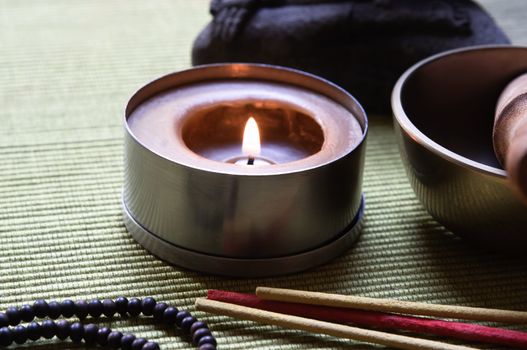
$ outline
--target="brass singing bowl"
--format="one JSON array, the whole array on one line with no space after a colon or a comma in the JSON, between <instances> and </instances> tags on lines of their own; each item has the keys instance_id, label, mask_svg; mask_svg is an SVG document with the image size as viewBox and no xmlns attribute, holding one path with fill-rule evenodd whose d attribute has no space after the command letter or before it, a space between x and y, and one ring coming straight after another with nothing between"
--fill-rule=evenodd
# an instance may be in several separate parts
<instances>
[{"instance_id":1,"label":"brass singing bowl","mask_svg":"<svg viewBox=\"0 0 527 350\"><path fill-rule=\"evenodd\" d=\"M423 60L406 71L397 82L392 95L392 104L395 128L401 155L413 189L423 205L436 220L455 233L491 247L520 251L527 242L527 208L508 185L506 173L496 159L492 145L492 130L496 103L501 92L512 79L527 71L527 47L503 46L481 46L450 51Z\"/></svg>"}]
</instances>

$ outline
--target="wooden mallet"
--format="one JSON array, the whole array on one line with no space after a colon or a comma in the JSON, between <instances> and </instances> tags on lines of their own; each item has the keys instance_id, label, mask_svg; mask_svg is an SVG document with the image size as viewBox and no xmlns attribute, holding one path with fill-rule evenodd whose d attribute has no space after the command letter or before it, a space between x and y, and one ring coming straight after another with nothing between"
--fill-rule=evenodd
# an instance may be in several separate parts
<instances>
[{"instance_id":1,"label":"wooden mallet","mask_svg":"<svg viewBox=\"0 0 527 350\"><path fill-rule=\"evenodd\" d=\"M505 89L500 96L497 105L493 133L493 143L496 156L507 172L511 184L521 196L525 203L527 203L527 73L513 80Z\"/></svg>"}]
</instances>

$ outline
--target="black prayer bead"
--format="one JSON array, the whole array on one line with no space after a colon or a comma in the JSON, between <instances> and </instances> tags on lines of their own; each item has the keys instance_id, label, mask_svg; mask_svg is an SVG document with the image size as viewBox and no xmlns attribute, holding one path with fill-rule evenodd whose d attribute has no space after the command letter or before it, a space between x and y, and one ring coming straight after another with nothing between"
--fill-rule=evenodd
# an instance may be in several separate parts
<instances>
[{"instance_id":1,"label":"black prayer bead","mask_svg":"<svg viewBox=\"0 0 527 350\"><path fill-rule=\"evenodd\" d=\"M215 348L216 346L216 339L211 335L206 335L198 341L198 345L200 348L204 345L207 344L214 345Z\"/></svg>"},{"instance_id":2,"label":"black prayer bead","mask_svg":"<svg viewBox=\"0 0 527 350\"><path fill-rule=\"evenodd\" d=\"M212 344L208 343L202 345L200 345L198 349L201 350L216 350L216 346Z\"/></svg>"},{"instance_id":3,"label":"black prayer bead","mask_svg":"<svg viewBox=\"0 0 527 350\"><path fill-rule=\"evenodd\" d=\"M208 327L206 323L201 321L197 321L193 323L190 329L190 334L192 334L197 330L201 328L207 328L208 330Z\"/></svg>"},{"instance_id":4,"label":"black prayer bead","mask_svg":"<svg viewBox=\"0 0 527 350\"><path fill-rule=\"evenodd\" d=\"M196 322L196 318L193 316L189 316L185 318L184 318L181 323L181 327L184 331L189 332L190 332L190 329L193 323Z\"/></svg>"},{"instance_id":5,"label":"black prayer bead","mask_svg":"<svg viewBox=\"0 0 527 350\"><path fill-rule=\"evenodd\" d=\"M64 340L68 337L70 336L70 323L66 320L60 320L56 322L56 334L58 339Z\"/></svg>"},{"instance_id":6,"label":"black prayer bead","mask_svg":"<svg viewBox=\"0 0 527 350\"><path fill-rule=\"evenodd\" d=\"M121 332L117 331L112 331L108 336L108 346L112 348L119 348L121 344L121 339L123 335Z\"/></svg>"},{"instance_id":7,"label":"black prayer bead","mask_svg":"<svg viewBox=\"0 0 527 350\"><path fill-rule=\"evenodd\" d=\"M128 302L127 309L128 313L132 316L138 316L141 312L142 309L141 300L137 298L131 298Z\"/></svg>"},{"instance_id":8,"label":"black prayer bead","mask_svg":"<svg viewBox=\"0 0 527 350\"><path fill-rule=\"evenodd\" d=\"M74 342L81 342L81 341L83 337L84 330L84 326L80 323L78 322L74 322L76 323L71 324L70 329L70 339Z\"/></svg>"},{"instance_id":9,"label":"black prayer bead","mask_svg":"<svg viewBox=\"0 0 527 350\"><path fill-rule=\"evenodd\" d=\"M45 300L41 299L39 299L34 302L33 307L34 312L36 317L40 318L44 318L47 317L49 308L48 304Z\"/></svg>"},{"instance_id":10,"label":"black prayer bead","mask_svg":"<svg viewBox=\"0 0 527 350\"><path fill-rule=\"evenodd\" d=\"M0 328L9 326L9 321L7 316L4 312L0 312Z\"/></svg>"},{"instance_id":11,"label":"black prayer bead","mask_svg":"<svg viewBox=\"0 0 527 350\"><path fill-rule=\"evenodd\" d=\"M18 344L22 344L26 342L28 338L27 333L26 327L25 327L21 325L18 325L12 329L13 336L13 340Z\"/></svg>"},{"instance_id":12,"label":"black prayer bead","mask_svg":"<svg viewBox=\"0 0 527 350\"><path fill-rule=\"evenodd\" d=\"M163 314L165 310L168 306L166 303L160 302L162 303L157 303L154 308L152 314L155 321L159 322L163 321Z\"/></svg>"},{"instance_id":13,"label":"black prayer bead","mask_svg":"<svg viewBox=\"0 0 527 350\"><path fill-rule=\"evenodd\" d=\"M212 335L206 335L208 336L204 336L198 341L197 345L201 348L201 347L206 344L210 344L216 347L217 343L215 339Z\"/></svg>"},{"instance_id":14,"label":"black prayer bead","mask_svg":"<svg viewBox=\"0 0 527 350\"><path fill-rule=\"evenodd\" d=\"M93 324L89 323L91 324L84 325L83 340L88 344L92 344L96 342L96 340L99 328L97 325Z\"/></svg>"},{"instance_id":15,"label":"black prayer bead","mask_svg":"<svg viewBox=\"0 0 527 350\"><path fill-rule=\"evenodd\" d=\"M142 350L158 350L160 349L158 344L154 342L147 342L143 345Z\"/></svg>"},{"instance_id":16,"label":"black prayer bead","mask_svg":"<svg viewBox=\"0 0 527 350\"><path fill-rule=\"evenodd\" d=\"M166 308L163 313L163 322L169 325L172 325L176 323L176 319L178 311L178 309L174 307L170 306Z\"/></svg>"},{"instance_id":17,"label":"black prayer bead","mask_svg":"<svg viewBox=\"0 0 527 350\"><path fill-rule=\"evenodd\" d=\"M61 307L61 313L64 317L69 318L76 314L76 310L75 303L71 300L67 299L65 300L64 300L60 303Z\"/></svg>"},{"instance_id":18,"label":"black prayer bead","mask_svg":"<svg viewBox=\"0 0 527 350\"><path fill-rule=\"evenodd\" d=\"M98 344L102 346L106 346L108 343L108 337L111 332L112 331L108 328L106 327L103 327L99 328L96 339Z\"/></svg>"},{"instance_id":19,"label":"black prayer bead","mask_svg":"<svg viewBox=\"0 0 527 350\"><path fill-rule=\"evenodd\" d=\"M92 299L88 304L88 309L89 313L92 317L96 318L100 317L103 311L103 309L102 302L98 299Z\"/></svg>"},{"instance_id":20,"label":"black prayer bead","mask_svg":"<svg viewBox=\"0 0 527 350\"><path fill-rule=\"evenodd\" d=\"M121 297L123 296L119 297L115 300L116 309L119 314L124 315L126 314L127 310L128 303L128 299L125 297Z\"/></svg>"},{"instance_id":21,"label":"black prayer bead","mask_svg":"<svg viewBox=\"0 0 527 350\"><path fill-rule=\"evenodd\" d=\"M82 320L82 319L86 318L89 312L88 305L87 301L83 300L77 300L75 304L75 312L78 318Z\"/></svg>"},{"instance_id":22,"label":"black prayer bead","mask_svg":"<svg viewBox=\"0 0 527 350\"><path fill-rule=\"evenodd\" d=\"M102 313L107 317L113 317L115 314L117 310L117 309L116 305L114 301L109 299L104 299L102 302Z\"/></svg>"},{"instance_id":23,"label":"black prayer bead","mask_svg":"<svg viewBox=\"0 0 527 350\"><path fill-rule=\"evenodd\" d=\"M147 340L143 338L138 338L133 341L131 346L131 350L141 350L143 346L143 345L147 343Z\"/></svg>"},{"instance_id":24,"label":"black prayer bead","mask_svg":"<svg viewBox=\"0 0 527 350\"><path fill-rule=\"evenodd\" d=\"M155 299L152 297L147 297L142 300L142 313L146 316L151 316L153 315L154 307L155 307L157 303Z\"/></svg>"},{"instance_id":25,"label":"black prayer bead","mask_svg":"<svg viewBox=\"0 0 527 350\"><path fill-rule=\"evenodd\" d=\"M0 329L0 346L6 346L10 345L13 341L13 335L9 327L3 327L1 328Z\"/></svg>"},{"instance_id":26,"label":"black prayer bead","mask_svg":"<svg viewBox=\"0 0 527 350\"><path fill-rule=\"evenodd\" d=\"M52 301L48 303L48 314L49 318L53 319L57 319L61 314L61 304L56 301Z\"/></svg>"},{"instance_id":27,"label":"black prayer bead","mask_svg":"<svg viewBox=\"0 0 527 350\"><path fill-rule=\"evenodd\" d=\"M33 320L35 316L35 314L32 306L28 305L29 304L24 304L19 310L20 316L23 322L29 322Z\"/></svg>"},{"instance_id":28,"label":"black prayer bead","mask_svg":"<svg viewBox=\"0 0 527 350\"><path fill-rule=\"evenodd\" d=\"M179 327L181 327L183 319L192 315L186 310L181 310L183 311L179 311L176 316L176 325Z\"/></svg>"},{"instance_id":29,"label":"black prayer bead","mask_svg":"<svg viewBox=\"0 0 527 350\"><path fill-rule=\"evenodd\" d=\"M206 336L210 336L211 334L210 330L207 328L201 328L197 330L192 334L192 340L195 345L197 345L200 339Z\"/></svg>"},{"instance_id":30,"label":"black prayer bead","mask_svg":"<svg viewBox=\"0 0 527 350\"><path fill-rule=\"evenodd\" d=\"M30 322L32 323L29 323L27 327L26 327L28 335L28 339L34 341L38 340L41 336L41 325L35 322Z\"/></svg>"},{"instance_id":31,"label":"black prayer bead","mask_svg":"<svg viewBox=\"0 0 527 350\"><path fill-rule=\"evenodd\" d=\"M6 313L9 323L11 326L15 326L19 324L21 321L20 313L19 312L18 308L14 307L10 307L8 308L7 308L5 313Z\"/></svg>"},{"instance_id":32,"label":"black prayer bead","mask_svg":"<svg viewBox=\"0 0 527 350\"><path fill-rule=\"evenodd\" d=\"M56 335L57 331L56 323L52 320L46 320L42 322L41 327L41 334L44 338L49 339L54 338L52 337Z\"/></svg>"},{"instance_id":33,"label":"black prayer bead","mask_svg":"<svg viewBox=\"0 0 527 350\"><path fill-rule=\"evenodd\" d=\"M212 334L211 335L207 335L202 338L198 341L198 347L201 349L207 345L211 345L213 346L209 348L212 349L216 349L216 345L218 345L216 342L216 338L213 337ZM208 346L207 349L209 349Z\"/></svg>"},{"instance_id":34,"label":"black prayer bead","mask_svg":"<svg viewBox=\"0 0 527 350\"><path fill-rule=\"evenodd\" d=\"M133 342L136 338L136 336L132 334L124 334L122 338L121 339L121 348L124 350L130 350Z\"/></svg>"}]
</instances>

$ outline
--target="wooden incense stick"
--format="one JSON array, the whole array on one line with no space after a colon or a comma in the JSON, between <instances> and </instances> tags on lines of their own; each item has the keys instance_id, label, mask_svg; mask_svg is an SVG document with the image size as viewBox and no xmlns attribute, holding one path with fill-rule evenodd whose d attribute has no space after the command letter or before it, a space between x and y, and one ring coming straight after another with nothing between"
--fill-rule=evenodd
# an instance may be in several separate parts
<instances>
[{"instance_id":1,"label":"wooden incense stick","mask_svg":"<svg viewBox=\"0 0 527 350\"><path fill-rule=\"evenodd\" d=\"M301 330L355 340L389 346L401 349L416 350L475 350L473 348L440 342L371 330L337 324L295 316L282 314L238 305L211 300L199 297L196 301L196 306L197 310L258 322L266 324Z\"/></svg>"},{"instance_id":2,"label":"wooden incense stick","mask_svg":"<svg viewBox=\"0 0 527 350\"><path fill-rule=\"evenodd\" d=\"M308 304L351 308L365 310L417 315L473 320L512 323L527 323L527 312L480 308L448 305L431 304L425 303L373 298L304 291L286 289L263 287L258 287L255 292L261 299Z\"/></svg>"},{"instance_id":3,"label":"wooden incense stick","mask_svg":"<svg viewBox=\"0 0 527 350\"><path fill-rule=\"evenodd\" d=\"M387 331L393 329L409 331L418 334L432 334L443 337L448 337L472 341L509 346L522 349L527 349L527 333L523 332L474 324L395 314L338 307L334 307L268 300L264 300L253 294L249 294L218 290L209 290L207 294L208 299L274 312L341 324L352 324L359 327L364 327Z\"/></svg>"}]
</instances>

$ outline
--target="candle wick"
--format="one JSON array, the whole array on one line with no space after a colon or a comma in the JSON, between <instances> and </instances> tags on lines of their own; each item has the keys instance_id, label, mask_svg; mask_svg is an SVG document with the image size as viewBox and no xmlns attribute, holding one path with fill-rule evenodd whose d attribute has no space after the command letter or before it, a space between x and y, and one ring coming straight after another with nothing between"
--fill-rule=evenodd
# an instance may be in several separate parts
<instances>
[{"instance_id":1,"label":"candle wick","mask_svg":"<svg viewBox=\"0 0 527 350\"><path fill-rule=\"evenodd\" d=\"M254 162L255 158L253 157L248 157L247 165L254 165Z\"/></svg>"}]
</instances>

